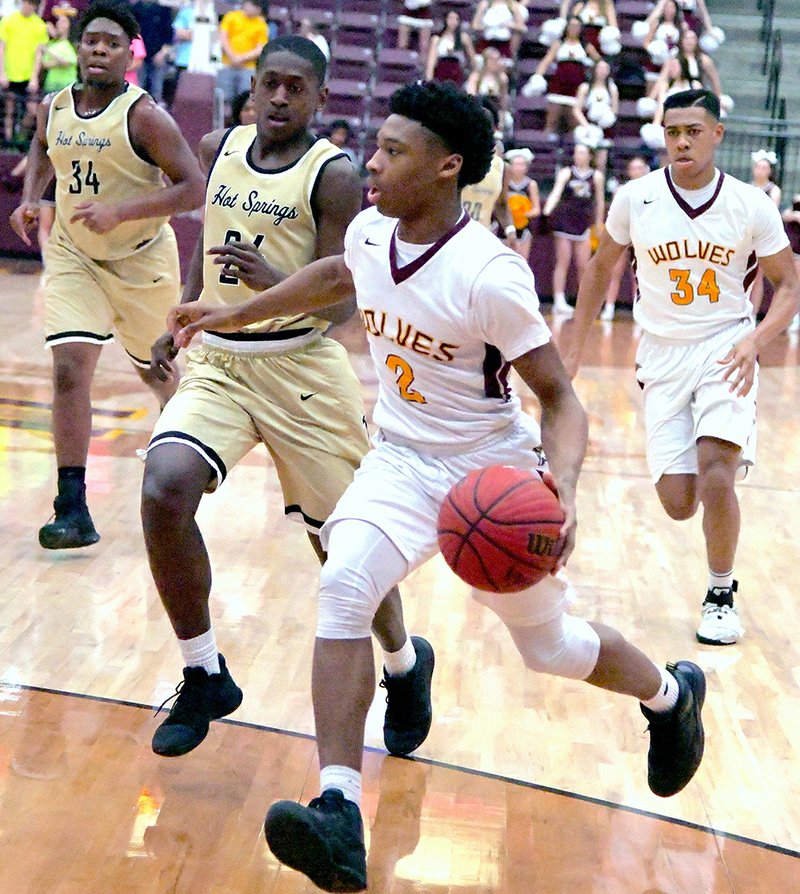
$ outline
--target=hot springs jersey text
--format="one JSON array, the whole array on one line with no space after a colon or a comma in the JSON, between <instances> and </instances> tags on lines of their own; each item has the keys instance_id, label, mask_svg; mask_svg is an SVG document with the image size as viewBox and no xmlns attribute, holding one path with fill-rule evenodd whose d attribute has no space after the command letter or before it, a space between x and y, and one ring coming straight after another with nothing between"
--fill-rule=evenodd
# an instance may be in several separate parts
<instances>
[{"instance_id":1,"label":"hot springs jersey text","mask_svg":"<svg viewBox=\"0 0 800 894\"><path fill-rule=\"evenodd\" d=\"M407 251L415 257L407 263L398 258L397 222L372 208L358 214L346 233L344 259L354 278L359 312L366 330L371 353L379 378L378 398L372 419L391 440L409 445L423 453L454 454L491 438L515 421L520 413L519 399L511 391L507 382L508 362L550 341L550 332L540 312L531 271L519 255L506 248L495 236L464 214L455 229L430 247L399 244L401 257Z\"/></svg>"},{"instance_id":2,"label":"hot springs jersey text","mask_svg":"<svg viewBox=\"0 0 800 894\"><path fill-rule=\"evenodd\" d=\"M252 161L252 148L256 135L256 125L233 127L224 135L209 173L205 205L203 283L201 300L220 305L233 305L251 299L255 293L224 268L214 264L207 252L209 248L238 240L253 243L271 265L288 276L316 259L317 227L312 208L312 199L317 182L327 163L343 156L340 150L326 139L318 139L302 157L292 164L276 170L264 170ZM276 318L245 327L246 332L274 332L310 327L325 329L330 325L327 321L304 315Z\"/></svg>"},{"instance_id":3,"label":"hot springs jersey text","mask_svg":"<svg viewBox=\"0 0 800 894\"><path fill-rule=\"evenodd\" d=\"M702 339L752 314L748 293L757 272L757 258L777 253L788 244L778 209L762 190L719 172L713 194L695 209L676 190L667 167L625 184L613 199L606 224L609 235L619 244L633 244L638 294L634 303L634 318L646 332L661 337L685 340Z\"/></svg>"},{"instance_id":4,"label":"hot springs jersey text","mask_svg":"<svg viewBox=\"0 0 800 894\"><path fill-rule=\"evenodd\" d=\"M68 87L55 94L49 107L46 132L49 156L56 174L56 227L83 255L96 260L114 260L126 257L155 238L168 218L163 217L126 221L100 237L81 222L69 223L78 204L90 202L114 204L164 188L161 169L137 154L130 142L128 119L132 106L147 94L138 87L128 84L126 90L111 101L107 107L97 114L81 117L75 108L73 87Z\"/></svg>"}]
</instances>

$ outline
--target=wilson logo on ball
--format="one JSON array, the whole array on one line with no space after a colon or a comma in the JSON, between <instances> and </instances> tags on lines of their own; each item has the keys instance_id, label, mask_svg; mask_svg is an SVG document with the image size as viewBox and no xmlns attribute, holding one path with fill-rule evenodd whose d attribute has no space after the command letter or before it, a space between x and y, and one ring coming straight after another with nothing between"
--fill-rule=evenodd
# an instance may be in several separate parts
<instances>
[{"instance_id":1,"label":"wilson logo on ball","mask_svg":"<svg viewBox=\"0 0 800 894\"><path fill-rule=\"evenodd\" d=\"M558 558L563 548L563 540L560 538L554 540L552 538L537 532L531 532L528 536L528 544L527 551L533 555L543 557L554 557Z\"/></svg>"}]
</instances>

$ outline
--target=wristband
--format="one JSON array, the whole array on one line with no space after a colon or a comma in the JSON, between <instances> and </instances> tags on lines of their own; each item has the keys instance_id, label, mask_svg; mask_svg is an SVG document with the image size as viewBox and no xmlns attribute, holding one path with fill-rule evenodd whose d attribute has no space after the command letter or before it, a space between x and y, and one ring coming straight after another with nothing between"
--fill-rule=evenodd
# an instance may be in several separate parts
<instances>
[{"instance_id":1,"label":"wristband","mask_svg":"<svg viewBox=\"0 0 800 894\"><path fill-rule=\"evenodd\" d=\"M506 227L504 231L505 236L507 237L513 234L516 234L516 227L512 224Z\"/></svg>"}]
</instances>

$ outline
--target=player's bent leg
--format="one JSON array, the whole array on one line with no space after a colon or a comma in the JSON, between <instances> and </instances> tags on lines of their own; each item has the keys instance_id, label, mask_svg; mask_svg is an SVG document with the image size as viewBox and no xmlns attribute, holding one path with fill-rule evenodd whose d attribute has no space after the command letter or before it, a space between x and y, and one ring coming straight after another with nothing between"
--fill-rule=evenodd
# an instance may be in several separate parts
<instances>
[{"instance_id":1,"label":"player's bent leg","mask_svg":"<svg viewBox=\"0 0 800 894\"><path fill-rule=\"evenodd\" d=\"M710 576L709 586L701 610L701 621L696 633L698 641L711 645L728 645L737 643L744 632L733 600L739 585L733 577L734 562L740 531L740 508L735 489L736 476L740 465L741 449L733 443L710 437L701 437L698 441L698 489L703 508L703 525Z\"/></svg>"},{"instance_id":2,"label":"player's bent leg","mask_svg":"<svg viewBox=\"0 0 800 894\"><path fill-rule=\"evenodd\" d=\"M669 517L675 520L686 520L693 517L699 505L699 497L697 489L697 475L684 473L677 474L663 474L655 485L657 494L662 505Z\"/></svg>"},{"instance_id":3,"label":"player's bent leg","mask_svg":"<svg viewBox=\"0 0 800 894\"><path fill-rule=\"evenodd\" d=\"M152 743L153 751L164 756L178 756L192 750L206 738L210 721L228 715L242 704L242 692L232 679L222 655L218 653L211 625L208 604L211 582L210 561L194 514L213 473L204 458L187 445L166 442L155 445L148 453L142 489L141 513L146 546L151 569L161 599L178 639L185 664L182 682L176 690L177 697L166 720L156 730Z\"/></svg>"},{"instance_id":4,"label":"player's bent leg","mask_svg":"<svg viewBox=\"0 0 800 894\"><path fill-rule=\"evenodd\" d=\"M54 502L55 516L39 530L39 541L41 546L48 549L78 548L96 543L100 539L89 513L85 495L85 470L88 453L92 419L90 388L101 347L97 344L70 342L53 346L53 388L52 427L58 470L58 493Z\"/></svg>"}]
</instances>

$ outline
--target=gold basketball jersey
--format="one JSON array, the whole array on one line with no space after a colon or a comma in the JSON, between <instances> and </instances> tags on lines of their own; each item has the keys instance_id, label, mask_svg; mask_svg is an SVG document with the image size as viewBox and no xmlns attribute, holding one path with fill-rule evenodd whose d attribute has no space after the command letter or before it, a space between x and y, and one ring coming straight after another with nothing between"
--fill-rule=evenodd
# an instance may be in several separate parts
<instances>
[{"instance_id":1,"label":"gold basketball jersey","mask_svg":"<svg viewBox=\"0 0 800 894\"><path fill-rule=\"evenodd\" d=\"M483 180L478 183L463 188L461 192L461 198L463 206L470 217L490 229L494 208L502 190L505 163L501 157L494 155L489 171Z\"/></svg>"},{"instance_id":2,"label":"gold basketball jersey","mask_svg":"<svg viewBox=\"0 0 800 894\"><path fill-rule=\"evenodd\" d=\"M205 208L203 286L202 301L225 305L237 304L253 297L254 292L228 271L213 263L213 257L207 254L208 248L234 241L245 241L255 244L269 263L285 274L291 274L316 259L317 228L312 209L312 197L321 172L327 163L342 155L341 151L326 139L319 139L294 164L273 170L260 169L252 160L252 149L256 135L256 125L233 127L222 141L209 173ZM271 332L313 327L324 329L329 325L327 321L304 315L271 319L245 327L247 332Z\"/></svg>"},{"instance_id":3,"label":"gold basketball jersey","mask_svg":"<svg viewBox=\"0 0 800 894\"><path fill-rule=\"evenodd\" d=\"M137 154L130 142L128 119L130 109L146 92L138 87L127 84L127 89L98 114L82 117L76 110L72 87L65 88L55 95L49 108L47 128L48 153L56 173L56 219L58 228L80 252L95 260L114 260L126 257L156 237L166 221L166 216L124 222L102 236L92 232L80 222L69 223L78 204L89 202L112 204L164 188L161 170Z\"/></svg>"}]
</instances>

